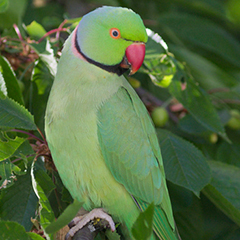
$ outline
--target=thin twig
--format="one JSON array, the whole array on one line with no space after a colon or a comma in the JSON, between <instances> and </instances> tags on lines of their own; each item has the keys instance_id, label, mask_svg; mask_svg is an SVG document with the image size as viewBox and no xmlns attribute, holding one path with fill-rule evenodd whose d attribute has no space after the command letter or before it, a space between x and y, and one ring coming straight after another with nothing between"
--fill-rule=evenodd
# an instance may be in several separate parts
<instances>
[{"instance_id":1,"label":"thin twig","mask_svg":"<svg viewBox=\"0 0 240 240\"><path fill-rule=\"evenodd\" d=\"M208 93L211 94L219 92L228 92L231 90L227 88L216 88L208 90Z\"/></svg>"},{"instance_id":2,"label":"thin twig","mask_svg":"<svg viewBox=\"0 0 240 240\"><path fill-rule=\"evenodd\" d=\"M47 141L44 135L38 127L37 128L37 129L39 133L43 139L43 142L47 145L48 145L47 142Z\"/></svg>"}]
</instances>

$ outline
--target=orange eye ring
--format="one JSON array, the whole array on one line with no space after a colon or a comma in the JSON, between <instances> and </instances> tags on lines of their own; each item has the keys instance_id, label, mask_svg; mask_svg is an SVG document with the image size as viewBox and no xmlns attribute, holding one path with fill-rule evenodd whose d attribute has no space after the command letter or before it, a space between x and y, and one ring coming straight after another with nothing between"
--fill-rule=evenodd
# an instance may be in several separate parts
<instances>
[{"instance_id":1,"label":"orange eye ring","mask_svg":"<svg viewBox=\"0 0 240 240\"><path fill-rule=\"evenodd\" d=\"M115 39L119 39L121 37L119 29L115 28L111 28L110 31L110 36Z\"/></svg>"}]
</instances>

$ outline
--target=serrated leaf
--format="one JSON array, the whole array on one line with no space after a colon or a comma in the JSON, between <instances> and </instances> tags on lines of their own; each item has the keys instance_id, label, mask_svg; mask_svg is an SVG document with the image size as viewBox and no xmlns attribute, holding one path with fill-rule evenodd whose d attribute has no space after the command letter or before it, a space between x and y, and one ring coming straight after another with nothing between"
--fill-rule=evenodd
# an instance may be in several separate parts
<instances>
[{"instance_id":1,"label":"serrated leaf","mask_svg":"<svg viewBox=\"0 0 240 240\"><path fill-rule=\"evenodd\" d=\"M0 221L0 239L7 240L32 240L32 239L26 232L23 226L22 227L19 223L10 221Z\"/></svg>"},{"instance_id":2,"label":"serrated leaf","mask_svg":"<svg viewBox=\"0 0 240 240\"><path fill-rule=\"evenodd\" d=\"M56 232L62 228L70 222L76 215L80 209L82 207L83 203L81 203L76 200L74 200L74 202L68 206L55 222L53 222L45 229L47 233L52 233Z\"/></svg>"},{"instance_id":3,"label":"serrated leaf","mask_svg":"<svg viewBox=\"0 0 240 240\"><path fill-rule=\"evenodd\" d=\"M154 211L154 205L152 202L145 211L140 213L131 230L134 237L139 240L148 240L151 238L152 232L152 227Z\"/></svg>"},{"instance_id":4,"label":"serrated leaf","mask_svg":"<svg viewBox=\"0 0 240 240\"><path fill-rule=\"evenodd\" d=\"M163 158L165 171L166 173L167 179L175 184L186 188L194 192L198 196L203 187L207 185L210 181L211 175L210 169L203 154L191 143L165 130L157 129L157 134L159 141Z\"/></svg>"},{"instance_id":5,"label":"serrated leaf","mask_svg":"<svg viewBox=\"0 0 240 240\"><path fill-rule=\"evenodd\" d=\"M10 139L10 138L6 141L4 141L0 140L0 161L6 159L6 158L10 158L19 147L26 139L24 138L17 137L14 139Z\"/></svg>"},{"instance_id":6,"label":"serrated leaf","mask_svg":"<svg viewBox=\"0 0 240 240\"><path fill-rule=\"evenodd\" d=\"M187 81L187 86L185 90L181 90L181 81L173 81L169 87L170 92L190 113L195 119L197 121L209 130L218 134L224 138L225 140L229 141L226 134L216 110L213 106L207 93L201 88L190 78Z\"/></svg>"},{"instance_id":7,"label":"serrated leaf","mask_svg":"<svg viewBox=\"0 0 240 240\"><path fill-rule=\"evenodd\" d=\"M28 111L28 110L23 107L13 100L7 97L3 98L0 98L0 129L1 127L12 128L17 128L29 130L36 130L37 128L34 122L34 118L33 117Z\"/></svg>"},{"instance_id":8,"label":"serrated leaf","mask_svg":"<svg viewBox=\"0 0 240 240\"><path fill-rule=\"evenodd\" d=\"M219 162L215 161L208 161L212 171L212 179L209 185L206 186L203 191L206 196L220 209L231 219L240 226L240 203L239 199L240 193L240 168L234 166Z\"/></svg>"},{"instance_id":9,"label":"serrated leaf","mask_svg":"<svg viewBox=\"0 0 240 240\"><path fill-rule=\"evenodd\" d=\"M4 79L7 90L8 97L11 98L22 105L23 105L24 102L23 101L22 93L21 91L18 83L14 72L10 64L6 58L0 55L0 64L2 72L2 75Z\"/></svg>"},{"instance_id":10,"label":"serrated leaf","mask_svg":"<svg viewBox=\"0 0 240 240\"><path fill-rule=\"evenodd\" d=\"M30 172L29 169L26 175L18 176L16 181L12 186L2 190L0 197L0 215L3 220L15 221L22 225L27 230L25 231L30 231L32 227L31 217L34 218L37 205L37 198L33 190L31 182Z\"/></svg>"}]
</instances>

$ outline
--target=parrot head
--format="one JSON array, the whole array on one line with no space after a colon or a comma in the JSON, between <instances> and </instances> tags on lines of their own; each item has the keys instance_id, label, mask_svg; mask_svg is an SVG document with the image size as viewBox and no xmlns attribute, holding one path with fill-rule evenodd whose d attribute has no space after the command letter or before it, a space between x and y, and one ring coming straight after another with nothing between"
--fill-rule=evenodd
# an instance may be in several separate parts
<instances>
[{"instance_id":1,"label":"parrot head","mask_svg":"<svg viewBox=\"0 0 240 240\"><path fill-rule=\"evenodd\" d=\"M104 6L93 11L85 15L81 20L75 32L73 41L75 50L87 61L107 71L115 73L119 75L123 74L126 70L131 69L130 74L134 74L141 66L143 62L145 54L145 44L147 41L147 35L145 27L139 15L135 13L130 9L118 7L110 7Z\"/></svg>"}]
</instances>

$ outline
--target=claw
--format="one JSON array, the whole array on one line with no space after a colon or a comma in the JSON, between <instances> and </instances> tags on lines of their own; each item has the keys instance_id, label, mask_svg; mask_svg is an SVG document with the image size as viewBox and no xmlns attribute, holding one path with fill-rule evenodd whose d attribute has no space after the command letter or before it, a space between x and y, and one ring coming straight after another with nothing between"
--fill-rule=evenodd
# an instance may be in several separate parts
<instances>
[{"instance_id":1,"label":"claw","mask_svg":"<svg viewBox=\"0 0 240 240\"><path fill-rule=\"evenodd\" d=\"M96 208L98 209L94 209L90 212L82 216L75 217L70 223L69 226L71 228L67 234L65 238L65 240L68 240L72 238L75 234L77 232L81 229L91 221L97 219L103 219L107 221L109 225L112 232L115 231L115 224L112 218L101 208ZM94 228L93 231L95 231Z\"/></svg>"}]
</instances>

